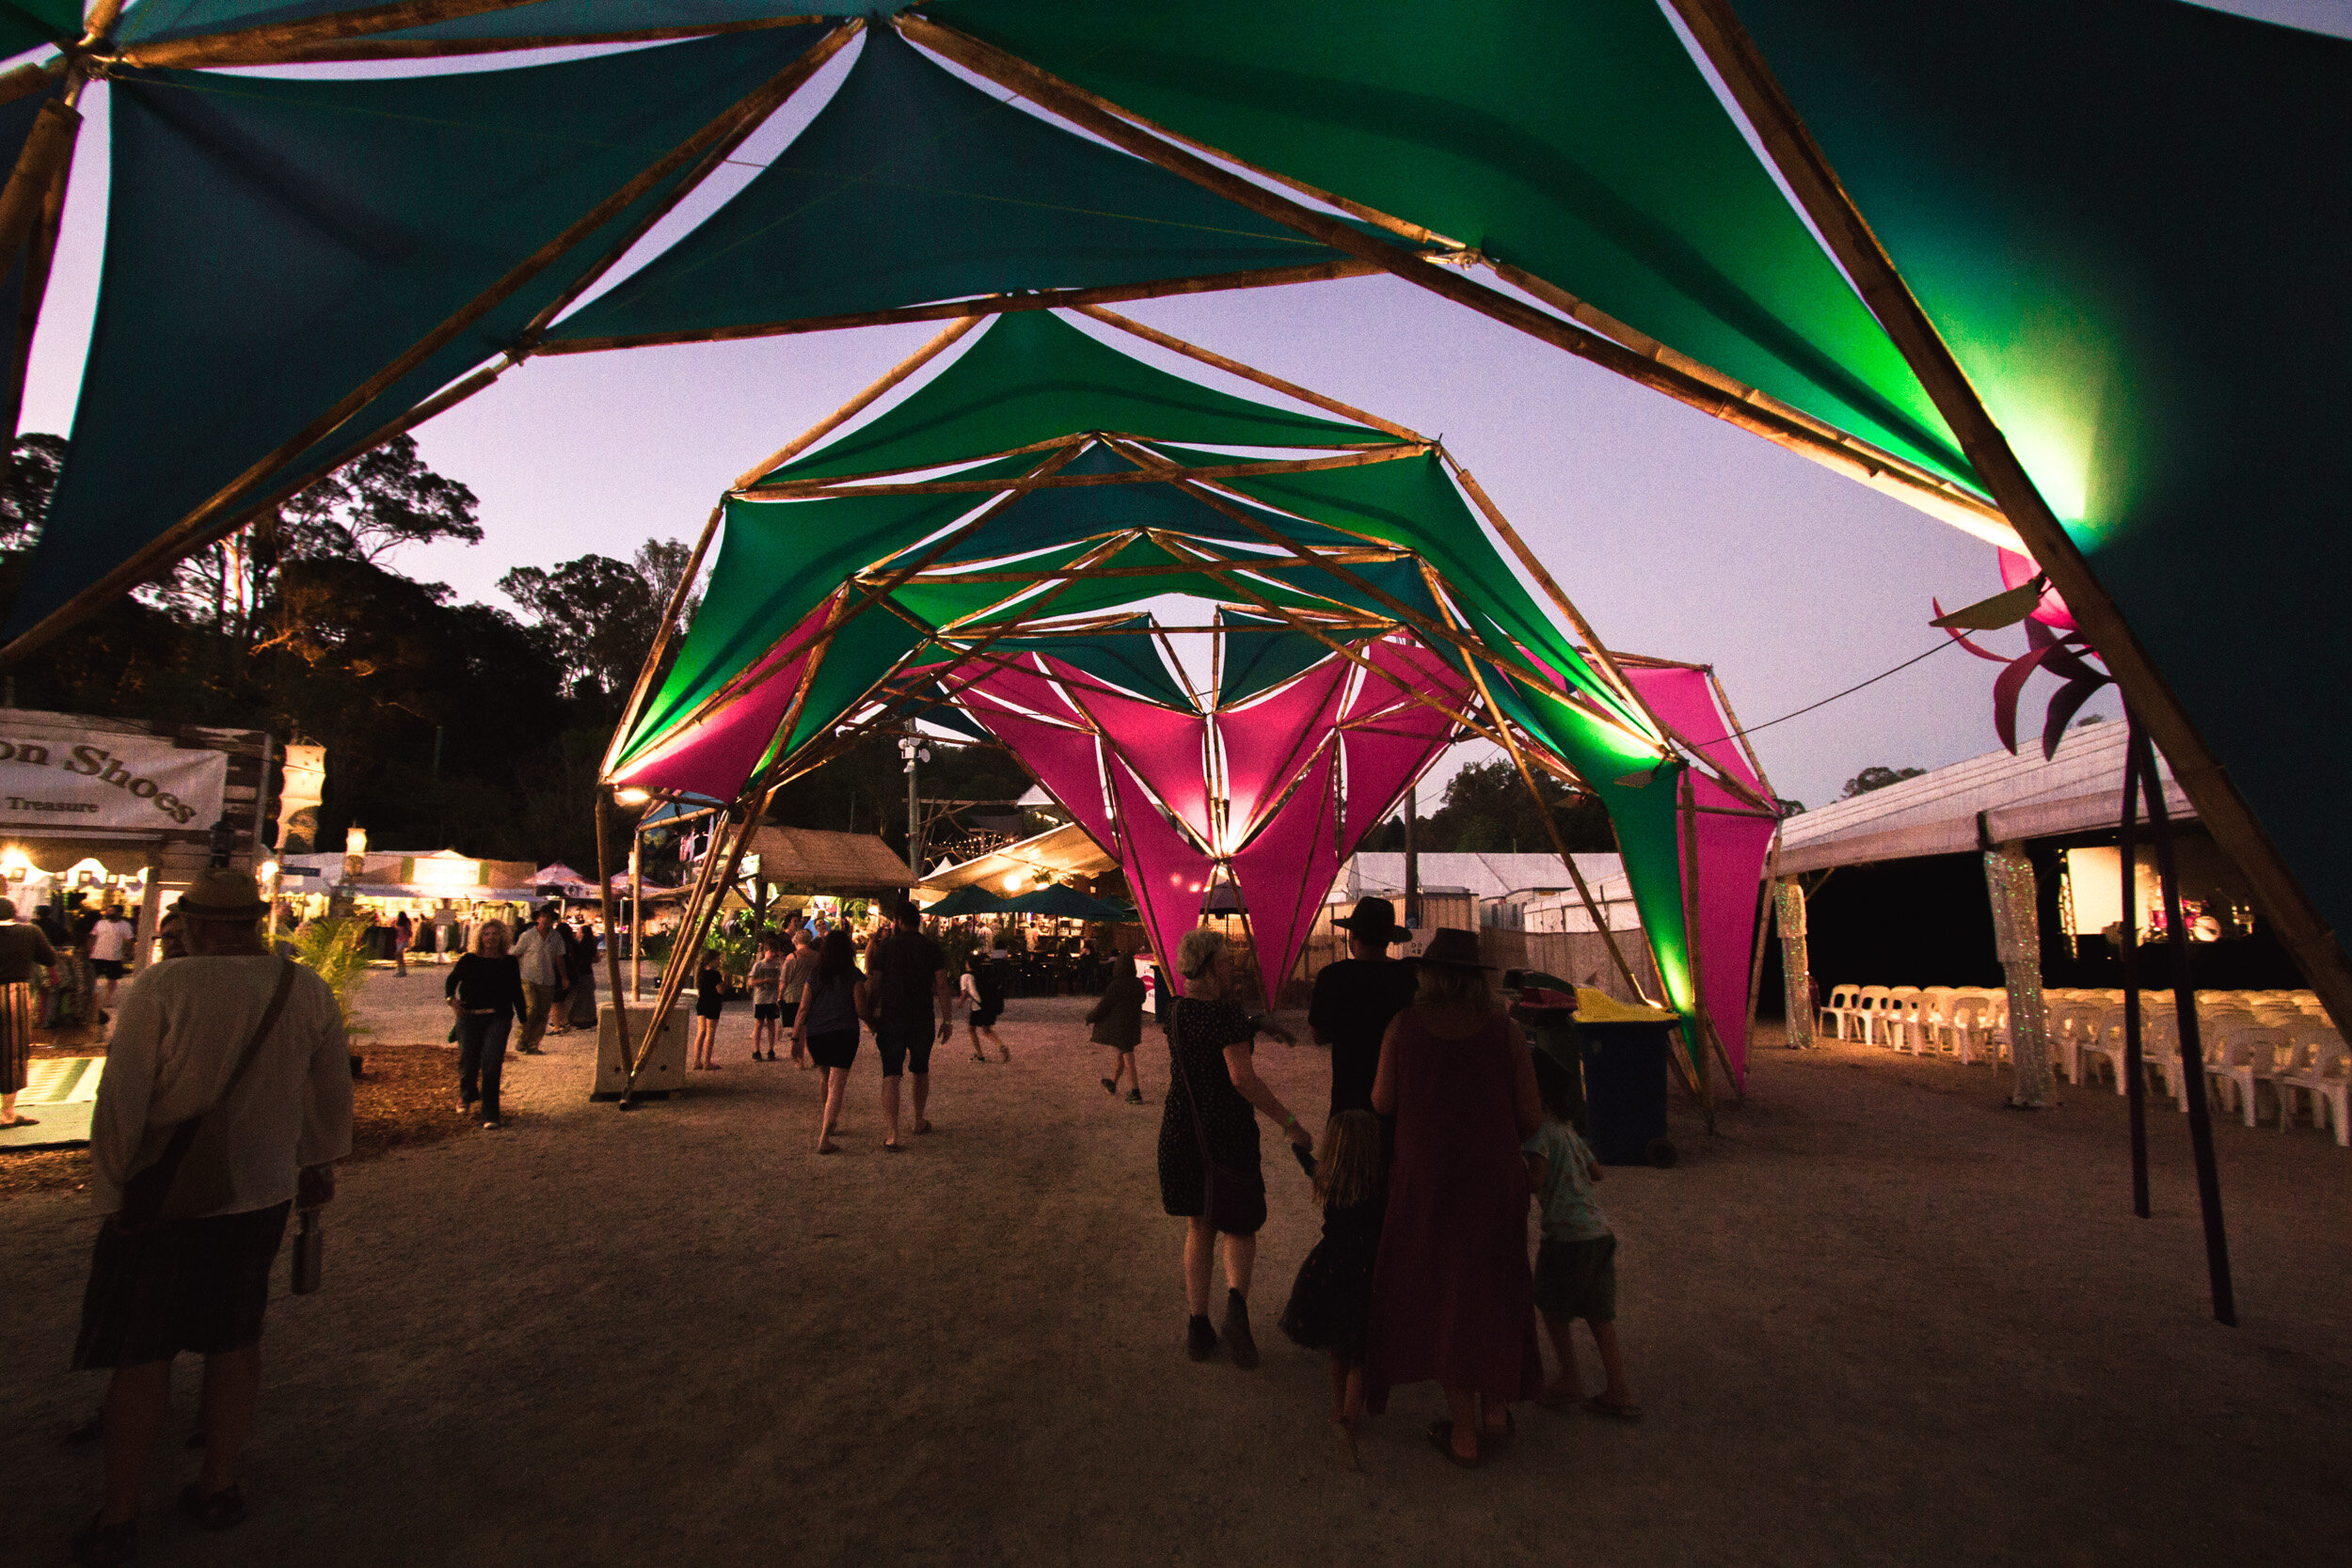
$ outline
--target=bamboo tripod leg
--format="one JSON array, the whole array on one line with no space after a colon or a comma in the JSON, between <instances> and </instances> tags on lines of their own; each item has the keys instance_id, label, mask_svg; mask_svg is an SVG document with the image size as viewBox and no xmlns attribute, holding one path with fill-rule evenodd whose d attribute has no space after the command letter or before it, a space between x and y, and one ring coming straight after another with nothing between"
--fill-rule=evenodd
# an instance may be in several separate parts
<instances>
[{"instance_id":1,"label":"bamboo tripod leg","mask_svg":"<svg viewBox=\"0 0 2352 1568\"><path fill-rule=\"evenodd\" d=\"M628 1007L623 992L610 855L611 791L599 784L596 793L595 813L599 892L611 1006L613 1012L620 1060L625 1063L631 1059Z\"/></svg>"}]
</instances>

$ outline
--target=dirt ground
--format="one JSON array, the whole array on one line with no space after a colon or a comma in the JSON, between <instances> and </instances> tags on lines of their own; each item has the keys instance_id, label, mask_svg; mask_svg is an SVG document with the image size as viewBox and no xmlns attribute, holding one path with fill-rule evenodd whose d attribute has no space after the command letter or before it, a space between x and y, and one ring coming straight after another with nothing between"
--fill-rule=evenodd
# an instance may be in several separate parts
<instances>
[{"instance_id":1,"label":"dirt ground","mask_svg":"<svg viewBox=\"0 0 2352 1568\"><path fill-rule=\"evenodd\" d=\"M961 1562L2266 1563L2341 1561L2351 1525L2346 1219L2352 1156L2314 1131L2217 1130L2243 1327L2212 1323L2184 1119L2153 1108L2155 1218L2130 1215L2122 1102L2101 1089L2038 1115L2006 1112L1993 1073L1854 1047L1757 1053L1748 1098L1710 1141L1677 1110L1678 1169L1613 1169L1600 1196L1621 1238L1621 1323L1643 1423L1522 1409L1518 1447L1474 1474L1446 1466L1420 1433L1441 1405L1434 1387L1402 1390L1349 1474L1327 1446L1325 1367L1273 1326L1317 1221L1295 1168L1268 1162L1273 1202L1253 1294L1263 1368L1184 1359L1177 1222L1160 1214L1152 1162L1166 1058L1145 1058L1145 1108L1111 1101L1072 1001L1022 1001L1007 1016L1009 1067L941 1053L930 1135L898 1157L881 1150L874 1050L861 1051L841 1156L814 1157L815 1074L743 1060L749 1018L730 1016L723 1067L679 1099L625 1116L589 1101L586 1036L508 1069L514 1126L354 1163L331 1213L326 1291L272 1304L262 1419L244 1468L254 1516L226 1538L183 1527L167 1504L191 1457L174 1449L153 1476L143 1560L197 1564ZM10 1239L0 1467L13 1481L8 1560L45 1562L93 1504L97 1455L58 1439L98 1399L99 1379L65 1373L92 1220L73 1193L32 1193L0 1204ZM432 979L370 980L371 1051L438 1037ZM1321 1109L1328 1066L1320 1050L1266 1047L1261 1070L1292 1103Z\"/></svg>"}]
</instances>

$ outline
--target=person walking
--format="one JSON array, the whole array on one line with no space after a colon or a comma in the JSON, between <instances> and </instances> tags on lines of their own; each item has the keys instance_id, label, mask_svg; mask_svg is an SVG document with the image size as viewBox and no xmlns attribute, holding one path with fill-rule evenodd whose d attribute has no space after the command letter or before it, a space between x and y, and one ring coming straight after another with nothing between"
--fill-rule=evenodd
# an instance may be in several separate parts
<instances>
[{"instance_id":1,"label":"person walking","mask_svg":"<svg viewBox=\"0 0 2352 1568\"><path fill-rule=\"evenodd\" d=\"M757 956L748 974L755 1022L751 1060L777 1060L775 1049L781 1008L780 994L784 963L781 938L770 932L759 939Z\"/></svg>"},{"instance_id":2,"label":"person walking","mask_svg":"<svg viewBox=\"0 0 2352 1568\"><path fill-rule=\"evenodd\" d=\"M1382 1042L1391 1021L1412 1003L1415 980L1411 965L1390 958L1391 947L1406 940L1410 933L1396 922L1394 906L1385 898L1370 896L1359 899L1350 915L1331 923L1348 933L1349 957L1327 965L1317 975L1309 1009L1309 1027L1314 1038L1329 1049L1331 1076L1330 1114L1351 1109L1368 1109Z\"/></svg>"},{"instance_id":3,"label":"person walking","mask_svg":"<svg viewBox=\"0 0 2352 1568\"><path fill-rule=\"evenodd\" d=\"M1091 1041L1115 1051L1114 1074L1101 1080L1105 1089L1116 1098L1122 1081L1129 1083L1127 1101L1132 1104L1143 1104L1134 1055L1141 1040L1141 1010L1146 991L1130 958L1116 957L1106 960L1113 972L1101 995L1086 1016L1092 1028Z\"/></svg>"},{"instance_id":4,"label":"person walking","mask_svg":"<svg viewBox=\"0 0 2352 1568\"><path fill-rule=\"evenodd\" d=\"M234 1467L256 1408L269 1275L292 1207L314 1208L333 1197L332 1164L350 1153L352 1092L347 1044L333 994L318 974L267 951L259 927L267 906L251 875L219 868L201 873L179 904L190 956L151 966L128 989L92 1114L91 1195L106 1220L97 1237L72 1366L113 1370L103 1412L103 1503L72 1543L77 1562L119 1564L135 1553L143 1478L168 1412L172 1359L183 1351L204 1356L201 1470L179 1494L179 1510L205 1529L233 1528L247 1513Z\"/></svg>"},{"instance_id":5,"label":"person walking","mask_svg":"<svg viewBox=\"0 0 2352 1568\"><path fill-rule=\"evenodd\" d=\"M965 956L958 984L960 995L968 1002L967 1027L974 1062L987 1062L981 1042L983 1037L998 1048L1000 1062L1009 1062L1009 1052L993 1028L1004 1009L1004 996L986 953L976 950Z\"/></svg>"},{"instance_id":6,"label":"person walking","mask_svg":"<svg viewBox=\"0 0 2352 1568\"><path fill-rule=\"evenodd\" d=\"M1624 1420L1637 1420L1641 1413L1628 1386L1615 1324L1617 1239L1595 1201L1593 1186L1604 1174L1593 1152L1574 1129L1572 1118L1579 1108L1571 1069L1542 1053L1533 1058L1546 1120L1523 1147L1536 1196L1542 1229L1534 1273L1535 1303L1558 1359L1558 1371L1540 1401L1549 1408L1562 1408L1582 1396L1572 1336L1575 1320L1585 1321L1601 1360L1605 1385L1600 1393L1584 1402L1588 1409Z\"/></svg>"},{"instance_id":7,"label":"person walking","mask_svg":"<svg viewBox=\"0 0 2352 1568\"><path fill-rule=\"evenodd\" d=\"M119 981L128 973L136 942L136 928L117 907L109 905L103 911L90 928L87 941L92 974L105 983L99 1006L103 1008L112 1008Z\"/></svg>"},{"instance_id":8,"label":"person walking","mask_svg":"<svg viewBox=\"0 0 2352 1568\"><path fill-rule=\"evenodd\" d=\"M0 1126L37 1125L36 1118L17 1115L16 1100L27 1085L36 1014L35 980L45 974L53 984L61 959L40 927L19 923L15 904L0 897Z\"/></svg>"},{"instance_id":9,"label":"person walking","mask_svg":"<svg viewBox=\"0 0 2352 1568\"><path fill-rule=\"evenodd\" d=\"M803 1070L814 1065L807 1054L802 1032L797 1027L809 981L818 964L818 942L805 925L791 931L791 954L785 961L780 983L779 1027L791 1037L791 1059Z\"/></svg>"},{"instance_id":10,"label":"person walking","mask_svg":"<svg viewBox=\"0 0 2352 1568\"><path fill-rule=\"evenodd\" d=\"M572 1027L570 1002L575 990L575 975L577 968L577 944L571 928L563 921L559 911L550 933L557 951L558 981L550 1001L546 1033L553 1037L567 1035Z\"/></svg>"},{"instance_id":11,"label":"person walking","mask_svg":"<svg viewBox=\"0 0 2352 1568\"><path fill-rule=\"evenodd\" d=\"M393 926L393 944L397 977L407 976L406 957L415 941L416 927L405 909L397 913Z\"/></svg>"},{"instance_id":12,"label":"person walking","mask_svg":"<svg viewBox=\"0 0 2352 1568\"><path fill-rule=\"evenodd\" d=\"M597 933L583 915L576 917L568 930L566 1017L569 1028L594 1030L598 1022L596 997L596 966L602 945Z\"/></svg>"},{"instance_id":13,"label":"person walking","mask_svg":"<svg viewBox=\"0 0 2352 1568\"><path fill-rule=\"evenodd\" d=\"M543 905L535 911L532 926L521 932L513 948L526 999L526 1011L516 1049L517 1054L543 1054L539 1042L548 1030L549 1011L564 983L566 973L562 937L556 933L555 912L551 905Z\"/></svg>"},{"instance_id":14,"label":"person walking","mask_svg":"<svg viewBox=\"0 0 2352 1568\"><path fill-rule=\"evenodd\" d=\"M885 1125L884 1149L899 1152L899 1081L902 1075L912 1075L913 1132L920 1135L933 1131L927 1116L930 1058L934 1043L945 1043L952 1034L954 994L939 944L920 930L920 912L911 898L898 903L890 929L877 933L868 946L859 1011L873 1025L882 1067L882 1104Z\"/></svg>"},{"instance_id":15,"label":"person walking","mask_svg":"<svg viewBox=\"0 0 2352 1568\"><path fill-rule=\"evenodd\" d=\"M1386 1204L1386 1132L1376 1115L1367 1109L1349 1109L1331 1115L1315 1155L1312 1190L1324 1212L1321 1238L1300 1267L1279 1326L1302 1348L1326 1351L1330 1370L1333 1427L1343 1457L1351 1468L1360 1468L1355 1433L1364 1415L1364 1359L1373 1279Z\"/></svg>"},{"instance_id":16,"label":"person walking","mask_svg":"<svg viewBox=\"0 0 2352 1568\"><path fill-rule=\"evenodd\" d=\"M1308 1147L1311 1135L1253 1069L1254 1037L1262 1032L1292 1044L1290 1033L1246 1011L1236 999L1232 956L1222 933L1204 926L1184 933L1177 956L1186 992L1167 1008L1172 1069L1156 1151L1164 1212L1188 1221L1184 1251L1188 1354L1196 1361L1206 1361L1217 1348L1218 1333L1207 1316L1216 1238L1223 1235L1227 1293L1222 1330L1236 1368L1254 1369L1259 1359L1247 1307L1258 1232L1266 1217L1255 1112L1267 1116L1295 1145Z\"/></svg>"},{"instance_id":17,"label":"person walking","mask_svg":"<svg viewBox=\"0 0 2352 1568\"><path fill-rule=\"evenodd\" d=\"M484 1131L497 1131L503 1127L500 1092L509 1031L527 1017L527 1005L516 961L510 954L505 925L498 920L484 920L474 927L469 952L458 959L445 979L445 996L455 1014L460 1048L458 1114L472 1117L478 1098Z\"/></svg>"},{"instance_id":18,"label":"person walking","mask_svg":"<svg viewBox=\"0 0 2352 1568\"><path fill-rule=\"evenodd\" d=\"M1437 931L1419 960L1416 1003L1391 1022L1379 1057L1370 1108L1394 1119L1394 1153L1374 1286L1366 1364L1366 1406L1376 1415L1394 1386L1435 1380L1441 1386L1451 1415L1429 1427L1429 1439L1458 1465L1470 1467L1514 1429L1507 1403L1541 1396L1542 1367L1534 1335L1534 1289L1525 1243L1530 1182L1519 1145L1541 1127L1542 1113L1527 1040L1520 1029L1498 1009L1473 932L1449 928Z\"/></svg>"},{"instance_id":19,"label":"person walking","mask_svg":"<svg viewBox=\"0 0 2352 1568\"><path fill-rule=\"evenodd\" d=\"M725 1002L732 993L723 969L721 950L715 941L704 949L696 977L695 1031L692 1042L691 1070L716 1070L715 1042Z\"/></svg>"},{"instance_id":20,"label":"person walking","mask_svg":"<svg viewBox=\"0 0 2352 1568\"><path fill-rule=\"evenodd\" d=\"M850 1074L860 1041L858 995L862 978L848 931L836 928L824 938L803 989L794 1025L794 1054L797 1060L803 1053L827 1074L816 1152L821 1155L838 1152L831 1135L837 1125Z\"/></svg>"}]
</instances>

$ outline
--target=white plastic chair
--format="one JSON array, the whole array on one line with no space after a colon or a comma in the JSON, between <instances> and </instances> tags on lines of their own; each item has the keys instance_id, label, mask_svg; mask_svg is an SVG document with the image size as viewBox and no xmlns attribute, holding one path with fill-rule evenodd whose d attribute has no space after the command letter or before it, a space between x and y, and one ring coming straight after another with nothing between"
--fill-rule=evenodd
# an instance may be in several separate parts
<instances>
[{"instance_id":1,"label":"white plastic chair","mask_svg":"<svg viewBox=\"0 0 2352 1568\"><path fill-rule=\"evenodd\" d=\"M2289 1052L2291 1036L2284 1028L2265 1027L2226 1029L2205 1042L2205 1071L2209 1081L2227 1085L2245 1125L2250 1128L2259 1124L2262 1085L2272 1085L2274 1099L2280 1057Z\"/></svg>"},{"instance_id":2,"label":"white plastic chair","mask_svg":"<svg viewBox=\"0 0 2352 1568\"><path fill-rule=\"evenodd\" d=\"M2281 1130L2294 1126L2296 1094L2310 1096L2314 1127L2326 1125L2322 1110L2330 1115L2338 1146L2352 1148L2352 1126L2347 1126L2347 1099L2352 1097L2352 1052L2331 1030L2326 1036L2313 1032L2301 1042L2307 1054L2296 1069L2280 1073L2274 1082L2280 1099Z\"/></svg>"},{"instance_id":3,"label":"white plastic chair","mask_svg":"<svg viewBox=\"0 0 2352 1568\"><path fill-rule=\"evenodd\" d=\"M2127 1093L2121 1009L2105 1007L2097 1012L2076 1012L2068 1037L2073 1072L2069 1079L2078 1086L2087 1086L2091 1081L2092 1067L2088 1058L2102 1058L2110 1065L2119 1096Z\"/></svg>"},{"instance_id":4,"label":"white plastic chair","mask_svg":"<svg viewBox=\"0 0 2352 1568\"><path fill-rule=\"evenodd\" d=\"M1870 1043L1874 1037L1875 1014L1886 1004L1891 989L1884 986L1862 986L1857 991L1851 1016L1854 1030L1851 1037L1863 1043Z\"/></svg>"},{"instance_id":5,"label":"white plastic chair","mask_svg":"<svg viewBox=\"0 0 2352 1568\"><path fill-rule=\"evenodd\" d=\"M1846 1020L1855 1012L1861 987L1851 984L1833 986L1827 1002L1820 1007L1817 1023L1817 1032L1827 1034L1831 1038L1842 1040L1846 1037Z\"/></svg>"},{"instance_id":6,"label":"white plastic chair","mask_svg":"<svg viewBox=\"0 0 2352 1568\"><path fill-rule=\"evenodd\" d=\"M1919 1010L1922 993L1917 987L1892 987L1875 1018L1881 1043L1894 1050L1907 1049L1915 1036L1915 1026Z\"/></svg>"}]
</instances>

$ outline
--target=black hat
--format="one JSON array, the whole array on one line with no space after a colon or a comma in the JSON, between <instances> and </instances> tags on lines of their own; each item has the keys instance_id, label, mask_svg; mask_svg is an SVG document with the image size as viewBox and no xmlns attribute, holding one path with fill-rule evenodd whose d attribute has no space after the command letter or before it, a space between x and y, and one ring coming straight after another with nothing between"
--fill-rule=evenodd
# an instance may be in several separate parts
<instances>
[{"instance_id":1,"label":"black hat","mask_svg":"<svg viewBox=\"0 0 2352 1568\"><path fill-rule=\"evenodd\" d=\"M1429 943L1415 960L1421 964L1463 968L1492 969L1498 967L1482 961L1478 937L1471 931L1455 928L1439 928L1433 935Z\"/></svg>"},{"instance_id":2,"label":"black hat","mask_svg":"<svg viewBox=\"0 0 2352 1568\"><path fill-rule=\"evenodd\" d=\"M1333 926L1368 940L1378 939L1391 945L1408 941L1410 932L1396 923L1394 906L1387 899L1375 896L1359 898L1350 917L1334 919Z\"/></svg>"}]
</instances>

